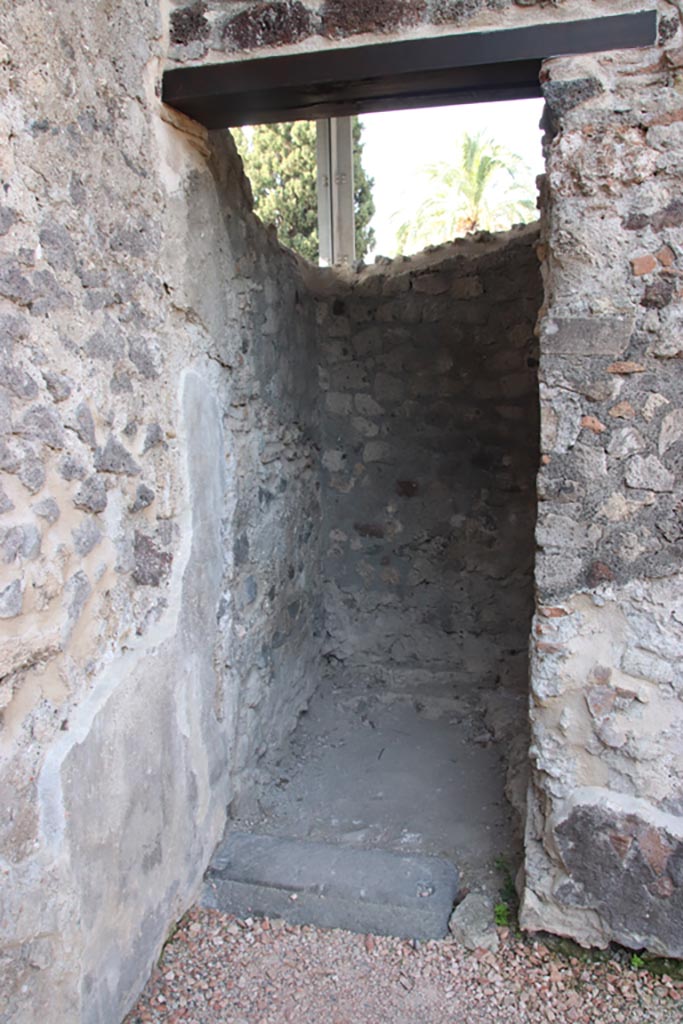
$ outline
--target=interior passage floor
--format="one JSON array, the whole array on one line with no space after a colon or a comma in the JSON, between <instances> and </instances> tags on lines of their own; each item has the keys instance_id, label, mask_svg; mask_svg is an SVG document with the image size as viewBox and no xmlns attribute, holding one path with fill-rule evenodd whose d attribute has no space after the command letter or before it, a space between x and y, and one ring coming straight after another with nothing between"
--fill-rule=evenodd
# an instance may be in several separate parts
<instances>
[{"instance_id":1,"label":"interior passage floor","mask_svg":"<svg viewBox=\"0 0 683 1024\"><path fill-rule=\"evenodd\" d=\"M441 856L451 860L460 871L463 887L496 887L501 879L495 863L501 858L512 868L520 862L518 817L504 796L506 742L496 741L486 710L486 695L475 689L457 697L423 685L418 698L383 686L327 682L314 697L280 760L272 767L272 779L259 789L256 813L238 817L233 826L251 832Z\"/></svg>"}]
</instances>

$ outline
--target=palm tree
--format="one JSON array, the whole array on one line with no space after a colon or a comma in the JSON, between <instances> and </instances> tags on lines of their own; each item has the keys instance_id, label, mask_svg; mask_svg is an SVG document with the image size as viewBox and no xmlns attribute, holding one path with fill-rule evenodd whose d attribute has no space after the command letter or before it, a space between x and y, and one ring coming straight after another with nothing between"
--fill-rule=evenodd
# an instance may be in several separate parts
<instances>
[{"instance_id":1,"label":"palm tree","mask_svg":"<svg viewBox=\"0 0 683 1024\"><path fill-rule=\"evenodd\" d=\"M402 254L408 248L415 252L427 245L447 240L477 230L504 230L516 223L527 223L535 218L536 202L530 172L519 156L510 152L482 132L472 135L464 133L459 149L458 159L454 162L440 161L424 168L427 194L414 211L411 217L397 228L397 251Z\"/></svg>"}]
</instances>

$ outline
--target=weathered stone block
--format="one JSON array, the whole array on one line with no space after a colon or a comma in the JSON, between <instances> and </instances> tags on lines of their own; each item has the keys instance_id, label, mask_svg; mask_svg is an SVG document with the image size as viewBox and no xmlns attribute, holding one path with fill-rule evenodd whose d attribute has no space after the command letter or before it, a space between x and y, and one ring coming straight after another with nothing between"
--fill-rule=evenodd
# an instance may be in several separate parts
<instances>
[{"instance_id":1,"label":"weathered stone block","mask_svg":"<svg viewBox=\"0 0 683 1024\"><path fill-rule=\"evenodd\" d=\"M23 586L21 580L17 579L0 590L0 619L7 619L14 618L21 614L23 603Z\"/></svg>"},{"instance_id":2,"label":"weathered stone block","mask_svg":"<svg viewBox=\"0 0 683 1024\"><path fill-rule=\"evenodd\" d=\"M75 495L73 501L74 506L89 512L98 513L105 510L107 503L107 493L105 484L103 478L97 475L92 475L85 480Z\"/></svg>"},{"instance_id":3,"label":"weathered stone block","mask_svg":"<svg viewBox=\"0 0 683 1024\"><path fill-rule=\"evenodd\" d=\"M155 501L155 493L153 489L144 484L142 484L137 487L135 500L130 511L134 513L150 506Z\"/></svg>"},{"instance_id":4,"label":"weathered stone block","mask_svg":"<svg viewBox=\"0 0 683 1024\"><path fill-rule=\"evenodd\" d=\"M323 33L328 36L346 36L366 32L385 33L390 32L401 26L416 24L421 20L426 8L426 0L325 0L322 11L322 19Z\"/></svg>"},{"instance_id":5,"label":"weathered stone block","mask_svg":"<svg viewBox=\"0 0 683 1024\"><path fill-rule=\"evenodd\" d=\"M111 435L103 448L98 448L95 454L95 467L99 472L126 475L138 475L142 470L125 447Z\"/></svg>"},{"instance_id":6,"label":"weathered stone block","mask_svg":"<svg viewBox=\"0 0 683 1024\"><path fill-rule=\"evenodd\" d=\"M16 428L16 433L30 439L40 441L53 449L60 450L64 448L65 442L64 430L59 416L52 408L42 405L37 405L30 408L21 418Z\"/></svg>"},{"instance_id":7,"label":"weathered stone block","mask_svg":"<svg viewBox=\"0 0 683 1024\"><path fill-rule=\"evenodd\" d=\"M612 798L606 794L599 802L577 802L554 826L554 835L563 864L570 878L555 888L554 895L561 905L588 908L604 922L605 933L632 949L646 948L655 953L683 957L683 890L680 867L683 850L683 819L652 810L638 800Z\"/></svg>"},{"instance_id":8,"label":"weathered stone block","mask_svg":"<svg viewBox=\"0 0 683 1024\"><path fill-rule=\"evenodd\" d=\"M133 579L138 585L158 587L170 572L173 559L171 553L161 550L154 542L152 538L136 530L134 542L134 560Z\"/></svg>"},{"instance_id":9,"label":"weathered stone block","mask_svg":"<svg viewBox=\"0 0 683 1024\"><path fill-rule=\"evenodd\" d=\"M103 532L99 524L92 516L83 519L77 527L72 530L72 537L75 549L78 554L83 557L89 554L103 539Z\"/></svg>"},{"instance_id":10,"label":"weathered stone block","mask_svg":"<svg viewBox=\"0 0 683 1024\"><path fill-rule=\"evenodd\" d=\"M672 491L675 483L675 476L659 460L655 455L644 456L636 455L627 464L625 475L626 486L632 488L662 492Z\"/></svg>"},{"instance_id":11,"label":"weathered stone block","mask_svg":"<svg viewBox=\"0 0 683 1024\"><path fill-rule=\"evenodd\" d=\"M294 43L312 32L312 20L310 12L299 0L274 0L274 2L262 3L246 9L228 20L223 28L223 38L232 48L246 50L267 46L277 46Z\"/></svg>"},{"instance_id":12,"label":"weathered stone block","mask_svg":"<svg viewBox=\"0 0 683 1024\"><path fill-rule=\"evenodd\" d=\"M177 9L171 12L171 41L178 45L185 45L194 41L204 39L209 34L210 28L208 21L205 16L206 6L201 0L182 8Z\"/></svg>"},{"instance_id":13,"label":"weathered stone block","mask_svg":"<svg viewBox=\"0 0 683 1024\"><path fill-rule=\"evenodd\" d=\"M549 319L545 322L543 337L549 351L569 356L574 355L598 355L621 356L627 349L633 329L633 319L629 317L596 316L565 319Z\"/></svg>"}]
</instances>

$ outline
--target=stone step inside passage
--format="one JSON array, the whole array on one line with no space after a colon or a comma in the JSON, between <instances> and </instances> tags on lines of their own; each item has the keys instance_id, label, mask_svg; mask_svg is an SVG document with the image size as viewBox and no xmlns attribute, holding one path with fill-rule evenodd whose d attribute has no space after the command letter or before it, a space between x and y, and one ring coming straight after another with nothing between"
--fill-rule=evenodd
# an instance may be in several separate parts
<instances>
[{"instance_id":1,"label":"stone step inside passage","mask_svg":"<svg viewBox=\"0 0 683 1024\"><path fill-rule=\"evenodd\" d=\"M409 855L265 835L229 833L217 849L206 874L201 897L202 905L241 917L258 916L281 918L291 924L309 924L416 939L444 938L448 931L448 922L459 887L458 871L450 861L431 856Z\"/></svg>"}]
</instances>

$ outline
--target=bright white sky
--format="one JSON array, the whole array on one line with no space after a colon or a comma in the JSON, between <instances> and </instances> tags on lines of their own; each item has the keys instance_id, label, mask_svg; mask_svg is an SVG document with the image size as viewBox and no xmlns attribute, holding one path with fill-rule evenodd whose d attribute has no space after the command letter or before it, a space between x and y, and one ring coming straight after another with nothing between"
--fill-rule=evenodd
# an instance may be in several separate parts
<instances>
[{"instance_id":1,"label":"bright white sky","mask_svg":"<svg viewBox=\"0 0 683 1024\"><path fill-rule=\"evenodd\" d=\"M542 115L543 102L540 98L516 101L399 111L362 116L364 149L363 162L367 171L375 180L374 197L376 212L373 224L377 239L375 252L365 258L370 262L376 254L390 254L396 230L390 219L406 205L405 197L413 194L421 182L419 168L438 161L455 159L457 140L465 132L474 133L482 130L512 152L518 154L530 168L533 179L544 170L541 149L541 132L538 126Z\"/></svg>"}]
</instances>

